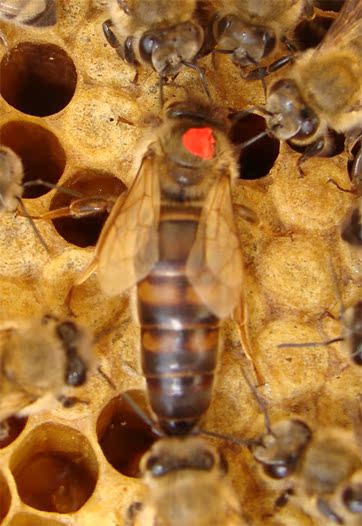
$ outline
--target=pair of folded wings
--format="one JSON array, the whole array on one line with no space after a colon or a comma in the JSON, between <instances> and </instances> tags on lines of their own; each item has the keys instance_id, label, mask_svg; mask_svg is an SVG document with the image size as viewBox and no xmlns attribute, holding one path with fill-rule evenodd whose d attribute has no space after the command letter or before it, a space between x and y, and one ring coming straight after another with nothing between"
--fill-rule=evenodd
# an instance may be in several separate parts
<instances>
[{"instance_id":1,"label":"pair of folded wings","mask_svg":"<svg viewBox=\"0 0 362 526\"><path fill-rule=\"evenodd\" d=\"M98 275L102 290L109 296L120 294L146 277L159 258L158 233L160 210L160 190L156 157L145 156L138 174L126 197L118 199L104 228L97 247ZM216 316L222 319L229 316L239 302L243 271L240 245L234 222L230 188L230 177L224 173L209 191L201 213L195 241L189 255L186 266L186 275L203 302Z\"/></svg>"}]
</instances>

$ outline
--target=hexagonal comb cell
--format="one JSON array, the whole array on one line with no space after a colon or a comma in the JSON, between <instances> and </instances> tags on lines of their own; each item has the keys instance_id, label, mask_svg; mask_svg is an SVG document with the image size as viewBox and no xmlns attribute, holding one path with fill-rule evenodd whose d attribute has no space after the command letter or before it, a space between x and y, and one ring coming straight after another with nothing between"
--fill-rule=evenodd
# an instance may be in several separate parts
<instances>
[{"instance_id":1,"label":"hexagonal comb cell","mask_svg":"<svg viewBox=\"0 0 362 526\"><path fill-rule=\"evenodd\" d=\"M0 471L0 522L5 518L9 510L11 502L11 495L6 481L2 473Z\"/></svg>"},{"instance_id":2,"label":"hexagonal comb cell","mask_svg":"<svg viewBox=\"0 0 362 526\"><path fill-rule=\"evenodd\" d=\"M38 44L24 41L12 49L4 57L0 65L0 74L1 80L0 93L9 104L28 115L43 116L53 115L66 107L72 98L76 87L77 79L77 73L73 61L64 50L53 44Z\"/></svg>"},{"instance_id":3,"label":"hexagonal comb cell","mask_svg":"<svg viewBox=\"0 0 362 526\"><path fill-rule=\"evenodd\" d=\"M273 166L279 154L279 141L271 137L265 136L241 150L239 161L240 163L240 179L258 179L267 175ZM234 124L231 130L231 140L236 145L241 145L265 131L266 127L265 119L258 115L250 113L244 116Z\"/></svg>"},{"instance_id":4,"label":"hexagonal comb cell","mask_svg":"<svg viewBox=\"0 0 362 526\"><path fill-rule=\"evenodd\" d=\"M19 436L24 429L27 422L27 418L20 418L15 416L9 418L4 421L0 422L0 449L7 447L10 444Z\"/></svg>"},{"instance_id":5,"label":"hexagonal comb cell","mask_svg":"<svg viewBox=\"0 0 362 526\"><path fill-rule=\"evenodd\" d=\"M96 457L87 439L79 432L71 428L51 423L47 423L39 426L30 433L14 452L10 461L10 468L15 480L20 498L25 504L42 511L62 513L71 513L81 508L93 493L98 475L98 466Z\"/></svg>"},{"instance_id":6,"label":"hexagonal comb cell","mask_svg":"<svg viewBox=\"0 0 362 526\"><path fill-rule=\"evenodd\" d=\"M140 418L130 406L127 401L118 396L110 401L103 409L98 417L96 429L99 443L105 456L108 461L116 470L125 475L131 477L137 477L140 475L139 468L139 463L143 455L150 447L157 437L151 430L147 423ZM147 405L143 391L132 390L126 392L140 407L147 414Z\"/></svg>"},{"instance_id":7,"label":"hexagonal comb cell","mask_svg":"<svg viewBox=\"0 0 362 526\"><path fill-rule=\"evenodd\" d=\"M41 126L30 122L18 120L19 121L10 121L0 128L1 142L13 150L18 154L22 161L24 170L24 182L33 181L37 179L53 184L57 183L64 170L66 162L66 156L64 150L56 136L47 129ZM49 188L40 184L35 186L25 187L23 197L28 198L36 198L49 192Z\"/></svg>"},{"instance_id":8,"label":"hexagonal comb cell","mask_svg":"<svg viewBox=\"0 0 362 526\"><path fill-rule=\"evenodd\" d=\"M79 198L92 198L109 200L110 206L126 188L122 181L109 172L91 169L85 169L78 172L69 178L63 188L67 189L79 194ZM76 218L70 217L61 217L52 220L57 231L66 241L80 247L85 247L95 245L109 212L105 210L94 215ZM77 198L59 189L53 198L50 205L50 210L54 211L59 210L60 215L63 208L67 207ZM90 199L89 206L91 209L92 203Z\"/></svg>"}]
</instances>

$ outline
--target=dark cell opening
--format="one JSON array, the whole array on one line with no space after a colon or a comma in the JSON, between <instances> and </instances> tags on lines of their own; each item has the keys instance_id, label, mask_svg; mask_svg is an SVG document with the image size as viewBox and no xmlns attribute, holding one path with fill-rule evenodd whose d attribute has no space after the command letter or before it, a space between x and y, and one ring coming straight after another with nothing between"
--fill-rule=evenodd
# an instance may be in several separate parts
<instances>
[{"instance_id":1,"label":"dark cell opening","mask_svg":"<svg viewBox=\"0 0 362 526\"><path fill-rule=\"evenodd\" d=\"M24 172L24 183L38 179L51 184L56 184L63 173L66 163L66 155L59 141L55 135L44 127L29 122L21 121L12 121L5 124L0 130L1 143L15 151L19 156L23 164ZM23 198L37 198L49 192L49 188L40 184L35 186L25 186Z\"/></svg>"},{"instance_id":2,"label":"dark cell opening","mask_svg":"<svg viewBox=\"0 0 362 526\"><path fill-rule=\"evenodd\" d=\"M102 171L89 169L80 171L75 174L64 184L63 188L77 192L82 198L102 198L111 200L115 202L117 198L126 188L123 182L110 173ZM109 214L106 210L90 216L81 218L71 217L64 217L52 219L54 226L59 234L68 242L80 247L94 246L96 244L104 224ZM53 211L67 207L78 198L69 194L65 193L60 189L58 189L50 204L50 210Z\"/></svg>"},{"instance_id":3,"label":"dark cell opening","mask_svg":"<svg viewBox=\"0 0 362 526\"><path fill-rule=\"evenodd\" d=\"M122 397L118 396L110 401L104 408L100 414L97 423L97 434L99 443L104 454L109 463L118 471L123 474L130 477L140 477L140 471L139 464L143 455L157 439L157 435L153 433L147 423L142 420ZM147 406L143 392L134 390L127 392L138 405L148 414Z\"/></svg>"},{"instance_id":4,"label":"dark cell opening","mask_svg":"<svg viewBox=\"0 0 362 526\"><path fill-rule=\"evenodd\" d=\"M93 493L98 475L98 467L95 455L87 439L80 433L68 427L52 424L43 424L29 434L11 457L10 468L16 483L19 496L24 503L36 509L43 511L61 513L70 513L79 510Z\"/></svg>"},{"instance_id":5,"label":"dark cell opening","mask_svg":"<svg viewBox=\"0 0 362 526\"><path fill-rule=\"evenodd\" d=\"M264 136L252 144L241 150L239 159L240 167L240 178L252 180L261 178L268 175L278 156L280 147L277 139L268 136ZM258 135L266 129L265 119L259 115L253 114L249 114L236 122L233 126L231 132L231 139L233 143L238 146Z\"/></svg>"},{"instance_id":6,"label":"dark cell opening","mask_svg":"<svg viewBox=\"0 0 362 526\"><path fill-rule=\"evenodd\" d=\"M36 44L28 42L24 42L11 49L4 57L0 65L0 76L1 80L0 93L9 104L25 114L42 117L54 114L65 108L71 100L75 91L77 80L77 75L74 63L64 50L53 44Z\"/></svg>"},{"instance_id":7,"label":"dark cell opening","mask_svg":"<svg viewBox=\"0 0 362 526\"><path fill-rule=\"evenodd\" d=\"M1 422L0 423L0 449L7 447L10 444L19 436L25 427L27 422L27 418L19 418L14 416L7 419Z\"/></svg>"},{"instance_id":8,"label":"dark cell opening","mask_svg":"<svg viewBox=\"0 0 362 526\"><path fill-rule=\"evenodd\" d=\"M294 33L294 39L299 50L305 50L311 48L316 48L321 42L324 38L328 30L334 21L334 17L328 16L317 16L312 20L305 20L300 23L297 27Z\"/></svg>"}]
</instances>

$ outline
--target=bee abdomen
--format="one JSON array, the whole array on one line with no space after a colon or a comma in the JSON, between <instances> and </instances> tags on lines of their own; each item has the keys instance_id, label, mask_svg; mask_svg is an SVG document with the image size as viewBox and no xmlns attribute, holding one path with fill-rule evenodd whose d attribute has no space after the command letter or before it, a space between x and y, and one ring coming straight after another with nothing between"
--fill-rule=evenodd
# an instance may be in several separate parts
<instances>
[{"instance_id":1,"label":"bee abdomen","mask_svg":"<svg viewBox=\"0 0 362 526\"><path fill-rule=\"evenodd\" d=\"M147 382L149 402L158 420L160 426L166 434L184 434L190 431L198 422L207 409L211 400L214 375L217 363L219 330L219 320L203 303L196 293L185 273L185 265L194 240L198 224L198 214L185 218L186 213L182 210L182 218L172 211L166 219L161 219L159 233L160 259L148 276L138 284L138 310L141 327L142 345L142 368Z\"/></svg>"}]
</instances>

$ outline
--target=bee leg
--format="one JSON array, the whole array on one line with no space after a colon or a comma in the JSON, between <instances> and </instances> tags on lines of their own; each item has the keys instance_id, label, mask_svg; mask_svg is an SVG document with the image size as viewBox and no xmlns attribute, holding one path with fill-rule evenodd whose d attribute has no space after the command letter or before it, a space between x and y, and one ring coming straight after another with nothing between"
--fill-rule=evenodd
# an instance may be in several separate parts
<instances>
[{"instance_id":1,"label":"bee leg","mask_svg":"<svg viewBox=\"0 0 362 526\"><path fill-rule=\"evenodd\" d=\"M112 29L114 25L111 19L107 19L102 25L103 32L106 39L110 46L115 49L118 55L124 60L125 60L125 56L124 49L122 45L119 41Z\"/></svg>"},{"instance_id":2,"label":"bee leg","mask_svg":"<svg viewBox=\"0 0 362 526\"><path fill-rule=\"evenodd\" d=\"M211 95L208 86L205 76L205 70L197 64L192 62L184 61L181 63L185 66L195 70L198 73L200 81L205 92L208 98L211 99Z\"/></svg>"},{"instance_id":3,"label":"bee leg","mask_svg":"<svg viewBox=\"0 0 362 526\"><path fill-rule=\"evenodd\" d=\"M268 66L262 67L257 68L246 74L242 73L242 77L246 80L261 80L283 67L289 63L294 61L295 57L294 55L285 55L274 62Z\"/></svg>"},{"instance_id":4,"label":"bee leg","mask_svg":"<svg viewBox=\"0 0 362 526\"><path fill-rule=\"evenodd\" d=\"M287 489L277 498L275 502L275 506L279 508L283 507L288 504L290 496L293 495L293 490L291 489Z\"/></svg>"},{"instance_id":5,"label":"bee leg","mask_svg":"<svg viewBox=\"0 0 362 526\"><path fill-rule=\"evenodd\" d=\"M233 314L233 318L236 323L239 335L239 339L241 350L241 354L246 357L249 366L252 372L258 386L265 385L265 380L259 371L255 364L252 356L251 345L249 336L248 325L248 318L247 307L244 301L243 301L241 306L239 306L234 310Z\"/></svg>"},{"instance_id":6,"label":"bee leg","mask_svg":"<svg viewBox=\"0 0 362 526\"><path fill-rule=\"evenodd\" d=\"M71 408L75 406L76 404L80 403L84 405L89 405L89 402L82 400L77 397L69 397L62 395L61 395L57 397L57 400L61 403L64 408Z\"/></svg>"},{"instance_id":7,"label":"bee leg","mask_svg":"<svg viewBox=\"0 0 362 526\"><path fill-rule=\"evenodd\" d=\"M297 52L297 48L294 45L288 38L284 36L284 37L281 38L281 41L289 52L291 53L295 53Z\"/></svg>"},{"instance_id":8,"label":"bee leg","mask_svg":"<svg viewBox=\"0 0 362 526\"><path fill-rule=\"evenodd\" d=\"M361 195L362 191L362 142L361 142L359 151L356 155L352 165L351 174L352 183L357 190L357 194Z\"/></svg>"},{"instance_id":9,"label":"bee leg","mask_svg":"<svg viewBox=\"0 0 362 526\"><path fill-rule=\"evenodd\" d=\"M91 262L72 284L65 298L64 303L68 311L71 316L77 317L71 308L71 302L73 297L74 289L78 286L84 283L96 270L98 265L98 261L96 256Z\"/></svg>"},{"instance_id":10,"label":"bee leg","mask_svg":"<svg viewBox=\"0 0 362 526\"><path fill-rule=\"evenodd\" d=\"M103 198L93 197L85 197L73 200L69 206L63 207L46 212L38 216L31 216L32 219L43 220L51 220L59 218L69 217L77 219L96 215L105 212L110 212L111 208L113 207L114 201L110 199L108 200Z\"/></svg>"},{"instance_id":11,"label":"bee leg","mask_svg":"<svg viewBox=\"0 0 362 526\"><path fill-rule=\"evenodd\" d=\"M352 160L352 166L350 175L352 183L358 194L360 195L362 190L362 133L361 129L354 129L346 134L345 144L345 148L348 154L350 162ZM355 154L355 148L359 148Z\"/></svg>"},{"instance_id":12,"label":"bee leg","mask_svg":"<svg viewBox=\"0 0 362 526\"><path fill-rule=\"evenodd\" d=\"M125 522L125 526L134 526L137 516L143 508L143 504L140 502L135 501L128 508L126 512Z\"/></svg>"},{"instance_id":13,"label":"bee leg","mask_svg":"<svg viewBox=\"0 0 362 526\"><path fill-rule=\"evenodd\" d=\"M125 14L130 15L130 11L127 0L117 0L117 2L119 6L125 13Z\"/></svg>"},{"instance_id":14,"label":"bee leg","mask_svg":"<svg viewBox=\"0 0 362 526\"><path fill-rule=\"evenodd\" d=\"M309 146L308 146L304 152L299 158L297 162L297 166L300 176L300 177L304 177L305 175L304 171L302 170L301 165L305 163L306 161L312 157L321 155L325 147L325 139L326 138L322 137L316 141Z\"/></svg>"},{"instance_id":15,"label":"bee leg","mask_svg":"<svg viewBox=\"0 0 362 526\"><path fill-rule=\"evenodd\" d=\"M107 19L102 25L103 32L107 41L111 47L115 49L118 55L126 62L136 67L140 65L136 58L133 47L133 36L128 36L124 42L125 43L121 43L115 34L113 30L114 25L111 19Z\"/></svg>"},{"instance_id":16,"label":"bee leg","mask_svg":"<svg viewBox=\"0 0 362 526\"><path fill-rule=\"evenodd\" d=\"M345 149L348 154L349 160L352 161L354 157L353 152L353 150L356 145L359 141L362 148L362 130L359 128L355 128L346 133L345 138Z\"/></svg>"}]
</instances>

